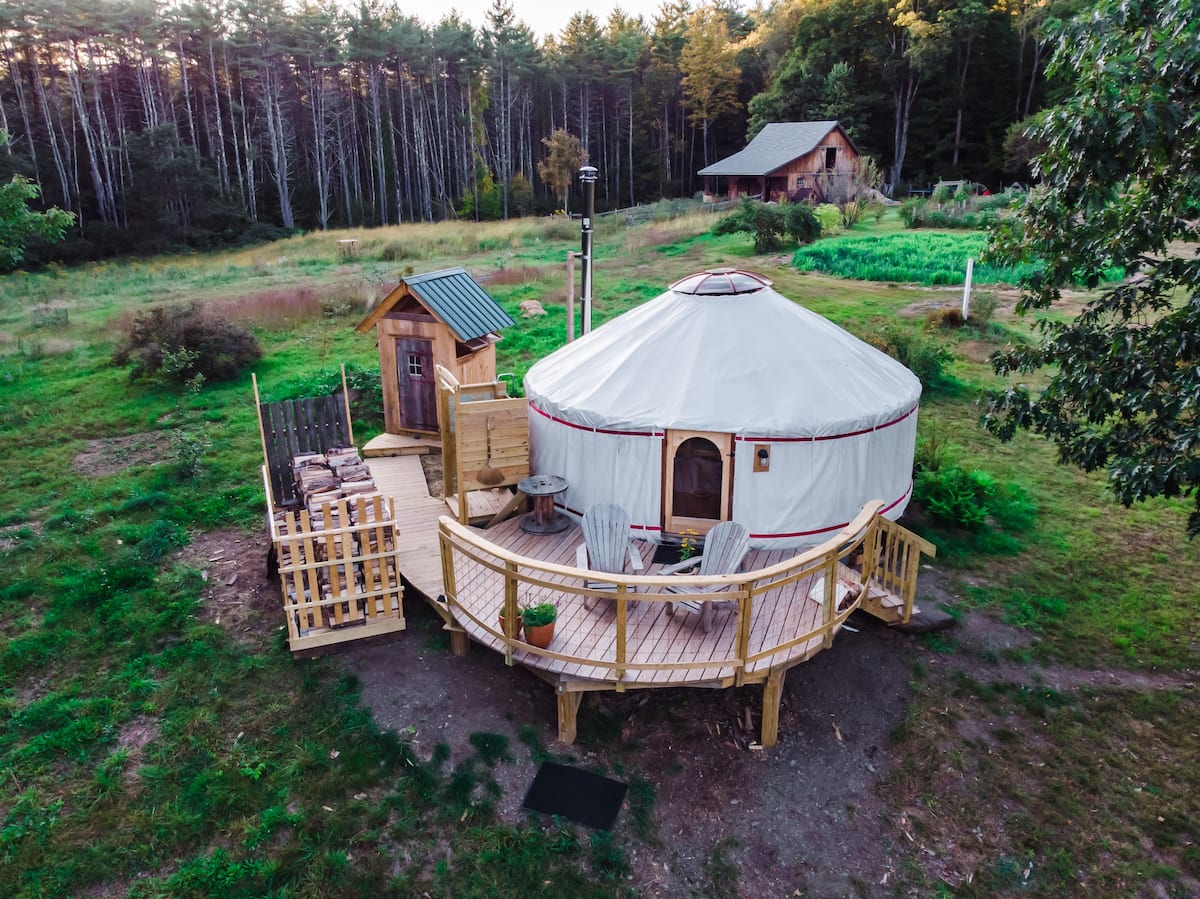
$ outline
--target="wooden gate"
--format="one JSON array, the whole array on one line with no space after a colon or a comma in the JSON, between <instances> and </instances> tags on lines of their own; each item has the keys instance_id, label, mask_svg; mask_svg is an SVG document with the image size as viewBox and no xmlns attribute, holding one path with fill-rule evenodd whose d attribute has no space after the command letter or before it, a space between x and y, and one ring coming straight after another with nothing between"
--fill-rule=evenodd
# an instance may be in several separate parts
<instances>
[{"instance_id":1,"label":"wooden gate","mask_svg":"<svg viewBox=\"0 0 1200 899\"><path fill-rule=\"evenodd\" d=\"M407 430L438 432L436 378L434 368L432 341L412 338L396 338L396 362L399 390L401 426Z\"/></svg>"}]
</instances>

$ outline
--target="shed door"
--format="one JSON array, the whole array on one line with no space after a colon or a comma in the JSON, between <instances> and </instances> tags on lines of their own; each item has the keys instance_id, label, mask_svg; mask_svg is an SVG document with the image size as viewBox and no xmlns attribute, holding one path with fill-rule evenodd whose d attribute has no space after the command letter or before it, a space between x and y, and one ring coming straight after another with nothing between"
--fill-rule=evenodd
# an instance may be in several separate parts
<instances>
[{"instance_id":1,"label":"shed door","mask_svg":"<svg viewBox=\"0 0 1200 899\"><path fill-rule=\"evenodd\" d=\"M433 362L432 341L412 338L396 338L396 361L399 390L400 426L404 429L437 432L438 428L436 394L436 381Z\"/></svg>"},{"instance_id":2,"label":"shed door","mask_svg":"<svg viewBox=\"0 0 1200 899\"><path fill-rule=\"evenodd\" d=\"M663 492L664 528L666 532L678 534L689 528L702 535L718 523L729 518L731 506L732 472L731 460L732 434L688 431L667 431L664 446L665 451Z\"/></svg>"}]
</instances>

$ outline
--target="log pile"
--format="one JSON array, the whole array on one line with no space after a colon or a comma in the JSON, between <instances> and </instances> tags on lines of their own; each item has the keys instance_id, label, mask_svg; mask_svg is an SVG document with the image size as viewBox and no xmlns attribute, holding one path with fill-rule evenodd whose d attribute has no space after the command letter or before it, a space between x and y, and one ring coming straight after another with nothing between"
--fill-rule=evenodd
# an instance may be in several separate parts
<instances>
[{"instance_id":1,"label":"log pile","mask_svg":"<svg viewBox=\"0 0 1200 899\"><path fill-rule=\"evenodd\" d=\"M272 509L272 526L286 606L293 610L295 630L300 634L319 628L336 628L364 624L378 616L399 615L402 590L395 555L395 538L389 501L379 493L369 471L355 447L334 448L320 454L298 454L292 458L292 471L301 505L299 509Z\"/></svg>"}]
</instances>

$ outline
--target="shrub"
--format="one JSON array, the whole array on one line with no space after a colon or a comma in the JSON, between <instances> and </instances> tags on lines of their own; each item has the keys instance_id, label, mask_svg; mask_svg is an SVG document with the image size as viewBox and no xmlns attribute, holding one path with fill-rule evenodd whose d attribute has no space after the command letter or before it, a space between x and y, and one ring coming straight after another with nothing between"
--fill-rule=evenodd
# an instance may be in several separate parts
<instances>
[{"instance_id":1,"label":"shrub","mask_svg":"<svg viewBox=\"0 0 1200 899\"><path fill-rule=\"evenodd\" d=\"M384 423L383 399L381 373L379 367L346 364L346 383L350 396L350 409L355 426L362 425L368 428L382 427ZM273 398L278 400L331 395L341 392L342 381L340 368L333 368L321 372L311 377L292 382L280 388Z\"/></svg>"},{"instance_id":2,"label":"shrub","mask_svg":"<svg viewBox=\"0 0 1200 899\"><path fill-rule=\"evenodd\" d=\"M948 349L933 335L901 328L894 325L887 325L878 333L868 336L869 343L891 356L911 370L920 380L924 387L931 387L941 380L952 357Z\"/></svg>"},{"instance_id":3,"label":"shrub","mask_svg":"<svg viewBox=\"0 0 1200 899\"><path fill-rule=\"evenodd\" d=\"M784 208L784 216L786 232L799 244L807 244L819 238L822 232L822 225L811 205L804 203L789 203Z\"/></svg>"},{"instance_id":4,"label":"shrub","mask_svg":"<svg viewBox=\"0 0 1200 899\"><path fill-rule=\"evenodd\" d=\"M201 375L205 381L230 379L263 356L257 339L238 325L206 315L197 305L193 304L182 308L157 308L135 317L114 353L113 362L121 366L133 364L129 380L158 376L175 383L185 384Z\"/></svg>"},{"instance_id":5,"label":"shrub","mask_svg":"<svg viewBox=\"0 0 1200 899\"><path fill-rule=\"evenodd\" d=\"M964 323L960 306L956 305L936 308L927 313L925 321L928 327L937 328L960 328Z\"/></svg>"},{"instance_id":6,"label":"shrub","mask_svg":"<svg viewBox=\"0 0 1200 899\"><path fill-rule=\"evenodd\" d=\"M914 481L914 496L931 515L955 526L971 529L978 529L984 525L990 512L991 503L997 492L996 480L988 473L978 470L967 471L956 465L917 472Z\"/></svg>"},{"instance_id":7,"label":"shrub","mask_svg":"<svg viewBox=\"0 0 1200 899\"><path fill-rule=\"evenodd\" d=\"M940 464L932 468L922 468L919 464L914 475L914 499L921 504L930 515L949 525L974 531L983 530L994 531L996 527L1012 533L1019 533L1030 529L1036 517L1036 506L1021 486L1015 483L1000 483L988 472L976 469L967 470L956 464Z\"/></svg>"},{"instance_id":8,"label":"shrub","mask_svg":"<svg viewBox=\"0 0 1200 899\"><path fill-rule=\"evenodd\" d=\"M981 291L973 294L969 304L968 323L977 328L984 326L990 321L994 314L998 304L995 294L989 291Z\"/></svg>"},{"instance_id":9,"label":"shrub","mask_svg":"<svg viewBox=\"0 0 1200 899\"><path fill-rule=\"evenodd\" d=\"M753 233L755 252L760 254L779 250L783 247L782 236L786 230L785 216L780 207L766 204L743 197L737 210L721 219L713 229L713 234L722 235L744 232Z\"/></svg>"},{"instance_id":10,"label":"shrub","mask_svg":"<svg viewBox=\"0 0 1200 899\"><path fill-rule=\"evenodd\" d=\"M841 230L842 224L842 211L836 204L824 203L816 207L815 214L821 226L822 233L829 235L834 234Z\"/></svg>"}]
</instances>

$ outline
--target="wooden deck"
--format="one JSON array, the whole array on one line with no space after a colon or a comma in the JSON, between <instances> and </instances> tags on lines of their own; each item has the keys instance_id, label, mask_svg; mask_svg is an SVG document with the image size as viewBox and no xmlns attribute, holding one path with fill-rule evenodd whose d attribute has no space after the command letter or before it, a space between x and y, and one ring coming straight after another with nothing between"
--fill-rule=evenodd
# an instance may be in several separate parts
<instances>
[{"instance_id":1,"label":"wooden deck","mask_svg":"<svg viewBox=\"0 0 1200 899\"><path fill-rule=\"evenodd\" d=\"M419 454L371 458L366 460L379 491L394 501L396 545L402 576L429 600L434 601L444 592L437 527L439 517L446 512L444 501L430 496Z\"/></svg>"},{"instance_id":2,"label":"wooden deck","mask_svg":"<svg viewBox=\"0 0 1200 899\"><path fill-rule=\"evenodd\" d=\"M441 451L440 439L433 437L423 437L383 433L369 441L362 447L362 454L364 458L370 458L409 455L421 455Z\"/></svg>"},{"instance_id":3,"label":"wooden deck","mask_svg":"<svg viewBox=\"0 0 1200 899\"><path fill-rule=\"evenodd\" d=\"M710 632L701 631L699 616L678 608L672 616L669 600L659 593L630 604L625 667L619 679L611 666L581 664L516 648L512 660L560 681L570 681L572 689L588 689L581 681L595 681L598 689L623 689L685 685L730 686L736 677L738 616L734 605L714 611ZM580 580L557 574L543 576L539 585L524 585L518 603L558 602L559 614L551 651L560 655L616 663L616 601L601 597L589 611L582 596L554 589L556 584L580 587ZM820 629L824 605L809 596L818 575L814 574L756 597L750 624L749 657ZM456 618L472 639L493 650L505 652L505 641L480 625L498 630L497 617L504 600L504 575L464 556L455 554ZM487 530L480 536L504 549L539 561L575 567L577 547L584 541L578 526L551 536L530 535L521 530L519 516ZM745 676L748 681L763 681L772 668L787 668L815 654L824 644L820 635L765 656L746 665ZM793 557L793 551L751 551L742 571L765 568ZM657 574L663 566L650 563L656 547L649 543L639 543L647 575ZM838 580L857 584L858 575L843 567ZM668 668L637 668L644 664L673 666Z\"/></svg>"}]
</instances>

